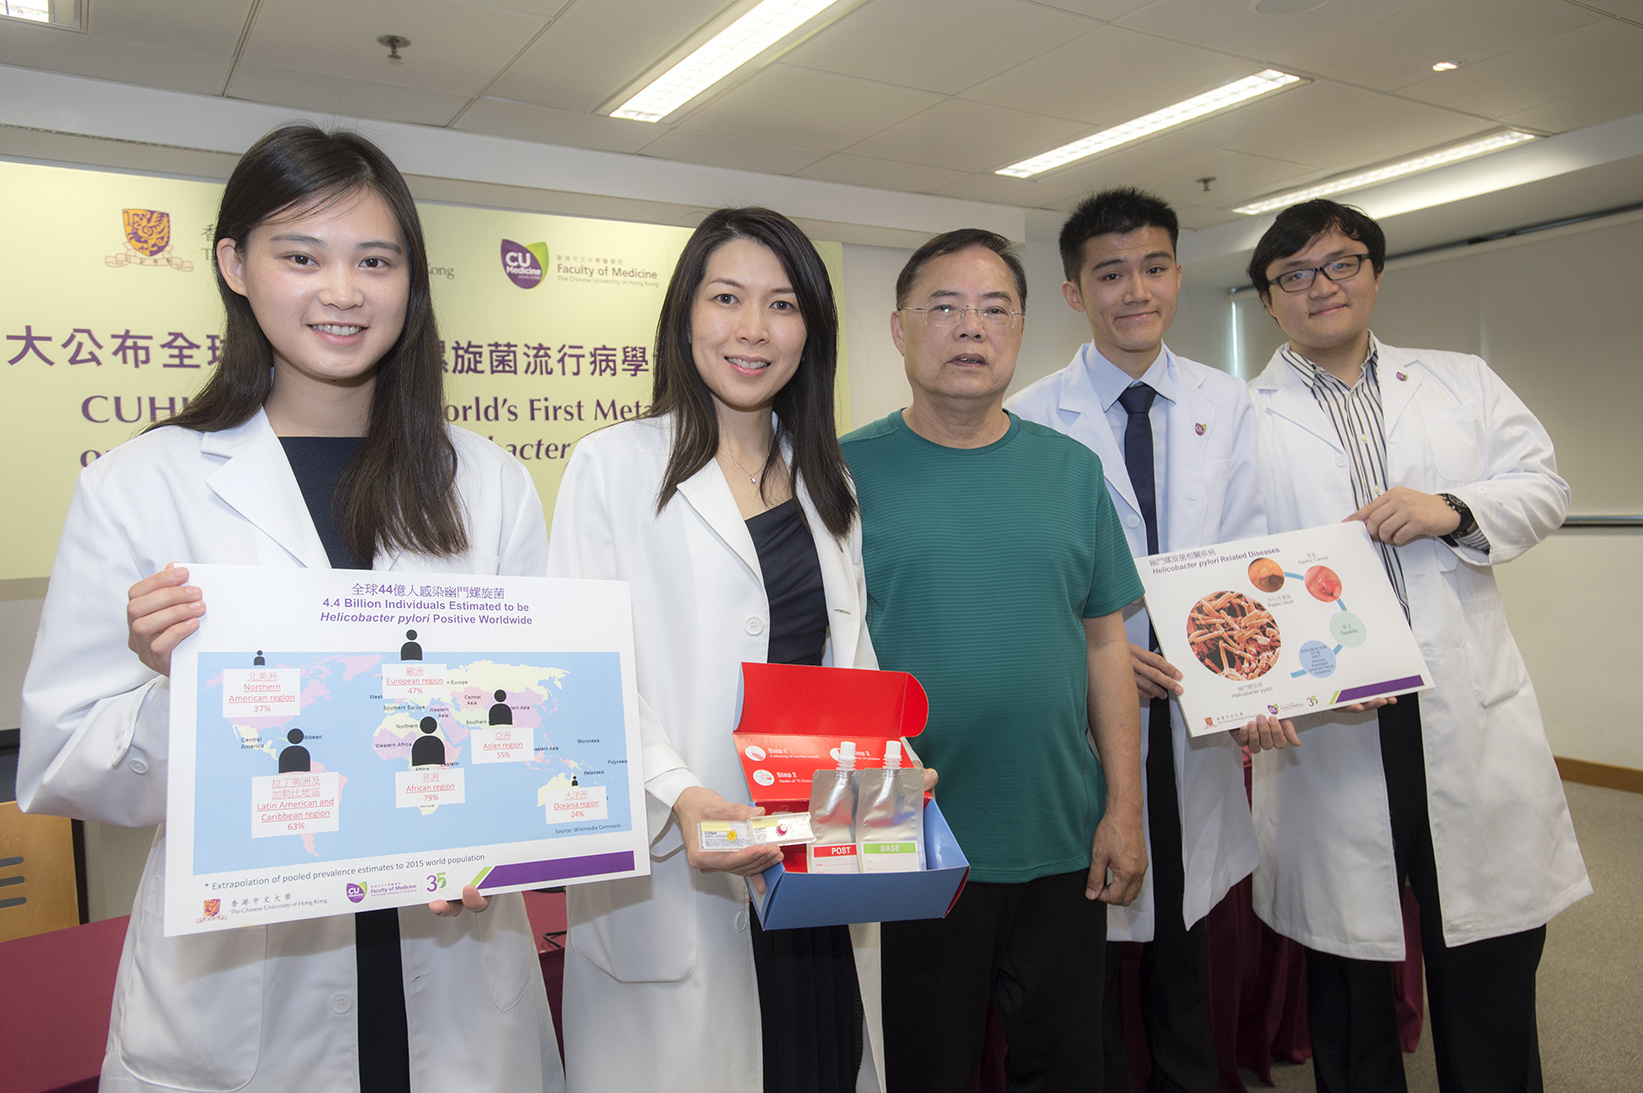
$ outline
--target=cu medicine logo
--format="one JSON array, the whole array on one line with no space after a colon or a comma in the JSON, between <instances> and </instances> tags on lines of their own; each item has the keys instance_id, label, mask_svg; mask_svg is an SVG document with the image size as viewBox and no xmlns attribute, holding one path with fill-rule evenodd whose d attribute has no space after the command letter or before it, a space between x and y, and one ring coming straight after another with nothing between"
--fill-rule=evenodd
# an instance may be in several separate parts
<instances>
[{"instance_id":1,"label":"cu medicine logo","mask_svg":"<svg viewBox=\"0 0 1643 1093\"><path fill-rule=\"evenodd\" d=\"M346 888L347 899L351 902L356 904L362 902L366 895L366 891L367 887L365 882L348 882Z\"/></svg>"},{"instance_id":2,"label":"cu medicine logo","mask_svg":"<svg viewBox=\"0 0 1643 1093\"><path fill-rule=\"evenodd\" d=\"M521 244L504 238L501 242L501 261L504 272L515 285L523 289L534 289L542 283L549 260L549 250L544 242Z\"/></svg>"}]
</instances>

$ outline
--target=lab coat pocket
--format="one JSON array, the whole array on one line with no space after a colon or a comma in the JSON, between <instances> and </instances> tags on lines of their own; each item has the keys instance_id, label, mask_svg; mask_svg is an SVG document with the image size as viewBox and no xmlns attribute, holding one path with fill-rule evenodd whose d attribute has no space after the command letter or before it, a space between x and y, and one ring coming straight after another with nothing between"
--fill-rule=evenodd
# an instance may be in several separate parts
<instances>
[{"instance_id":1,"label":"lab coat pocket","mask_svg":"<svg viewBox=\"0 0 1643 1093\"><path fill-rule=\"evenodd\" d=\"M1481 706L1487 708L1516 695L1528 681L1526 666L1508 628L1502 603L1497 601L1471 601L1463 605L1467 617L1466 634L1463 649L1467 659L1475 696Z\"/></svg>"},{"instance_id":2,"label":"lab coat pocket","mask_svg":"<svg viewBox=\"0 0 1643 1093\"><path fill-rule=\"evenodd\" d=\"M205 934L169 937L163 935L163 874L148 875L133 937L134 954L117 1006L121 1063L135 1077L150 1084L199 1093L227 1093L247 1085L258 1069L262 1028L266 926L252 926Z\"/></svg>"},{"instance_id":3,"label":"lab coat pocket","mask_svg":"<svg viewBox=\"0 0 1643 1093\"><path fill-rule=\"evenodd\" d=\"M521 1000L533 977L540 974L530 923L521 896L496 897L507 902L483 914L461 916L469 920L480 949L493 1003L500 1012L510 1010Z\"/></svg>"},{"instance_id":4,"label":"lab coat pocket","mask_svg":"<svg viewBox=\"0 0 1643 1093\"><path fill-rule=\"evenodd\" d=\"M1478 481L1482 477L1484 460L1482 423L1475 413L1450 409L1429 409L1421 412L1432 454L1432 465L1438 475L1450 483L1466 484Z\"/></svg>"},{"instance_id":5,"label":"lab coat pocket","mask_svg":"<svg viewBox=\"0 0 1643 1093\"><path fill-rule=\"evenodd\" d=\"M679 982L695 972L698 946L697 910L688 867L681 852L673 861L653 862L651 875L575 886L566 893L570 943L580 955L619 982Z\"/></svg>"},{"instance_id":6,"label":"lab coat pocket","mask_svg":"<svg viewBox=\"0 0 1643 1093\"><path fill-rule=\"evenodd\" d=\"M1230 475L1231 458L1212 458L1204 460L1202 466L1204 489L1207 495L1212 498L1220 498L1224 496Z\"/></svg>"}]
</instances>

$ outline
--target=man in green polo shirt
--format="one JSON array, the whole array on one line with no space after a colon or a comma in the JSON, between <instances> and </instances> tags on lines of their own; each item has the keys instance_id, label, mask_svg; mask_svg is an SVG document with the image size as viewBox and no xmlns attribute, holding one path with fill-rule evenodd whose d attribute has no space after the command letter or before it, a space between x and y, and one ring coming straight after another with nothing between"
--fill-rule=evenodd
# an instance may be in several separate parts
<instances>
[{"instance_id":1,"label":"man in green polo shirt","mask_svg":"<svg viewBox=\"0 0 1643 1093\"><path fill-rule=\"evenodd\" d=\"M992 232L969 229L938 235L915 252L898 278L892 336L903 355L913 395L910 406L843 438L861 506L869 624L881 667L914 673L930 695L930 719L916 743L923 760L941 771L941 806L972 865L969 883L947 918L883 925L883 1004L889 1093L968 1093L980 1056L989 1001L1005 1029L1010 1088L1100 1090L1103 1069L1099 1037L1107 904L1127 905L1138 894L1146 864L1141 815L1138 700L1120 611L1143 591L1093 451L1053 430L1023 421L1001 409L1021 343L1026 292L1024 272L1008 241Z\"/></svg>"}]
</instances>

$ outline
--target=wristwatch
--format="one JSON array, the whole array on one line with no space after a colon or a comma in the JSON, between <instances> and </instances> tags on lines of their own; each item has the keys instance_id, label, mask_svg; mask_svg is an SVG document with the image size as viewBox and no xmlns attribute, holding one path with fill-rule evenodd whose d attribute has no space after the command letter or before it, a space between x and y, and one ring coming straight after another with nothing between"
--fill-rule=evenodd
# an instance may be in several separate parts
<instances>
[{"instance_id":1,"label":"wristwatch","mask_svg":"<svg viewBox=\"0 0 1643 1093\"><path fill-rule=\"evenodd\" d=\"M1460 522L1456 529L1441 538L1451 546L1457 545L1457 539L1471 534L1477 530L1478 526L1469 506L1463 501L1451 493L1444 492L1438 495L1458 515Z\"/></svg>"}]
</instances>

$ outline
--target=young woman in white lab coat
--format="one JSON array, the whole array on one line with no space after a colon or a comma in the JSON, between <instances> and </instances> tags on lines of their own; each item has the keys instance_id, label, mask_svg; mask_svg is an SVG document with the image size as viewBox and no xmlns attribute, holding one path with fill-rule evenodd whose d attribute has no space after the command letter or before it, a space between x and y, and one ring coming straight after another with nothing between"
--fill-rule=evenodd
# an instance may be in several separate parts
<instances>
[{"instance_id":1,"label":"young woman in white lab coat","mask_svg":"<svg viewBox=\"0 0 1643 1093\"><path fill-rule=\"evenodd\" d=\"M550 539L549 576L628 580L632 593L651 850L651 876L570 888L565 1023L567 1087L575 1093L623 1093L643 1089L737 1093L850 1090L882 1087L876 927L760 933L743 883L780 859L774 849L707 855L696 850L697 823L706 818L744 818L753 812L732 738L743 660L876 667L868 636L855 500L836 438L832 405L838 320L827 272L812 246L789 220L765 209L726 209L710 214L686 245L666 294L656 340L654 400L647 416L584 437L569 461L557 500Z\"/></svg>"},{"instance_id":2,"label":"young woman in white lab coat","mask_svg":"<svg viewBox=\"0 0 1643 1093\"><path fill-rule=\"evenodd\" d=\"M404 179L379 149L357 135L294 125L268 134L245 154L225 188L216 228L217 282L228 314L221 364L183 414L107 454L81 474L67 517L24 690L18 796L24 809L137 827L165 819L170 655L208 608L177 562L522 574L540 573L547 553L540 502L524 467L485 439L444 425L440 359L421 227ZM447 903L177 937L162 936L165 837L162 825L143 872L119 968L101 1087L106 1092L177 1090L271 1093L421 1088L538 1090L563 1084L528 919L519 896L500 896L484 915ZM470 889L462 903L477 911L487 902Z\"/></svg>"}]
</instances>

